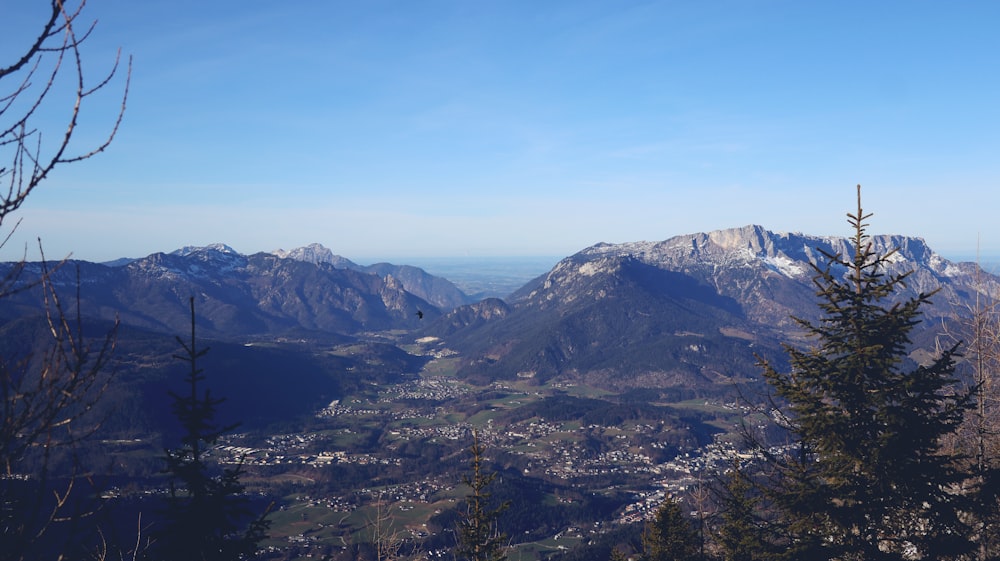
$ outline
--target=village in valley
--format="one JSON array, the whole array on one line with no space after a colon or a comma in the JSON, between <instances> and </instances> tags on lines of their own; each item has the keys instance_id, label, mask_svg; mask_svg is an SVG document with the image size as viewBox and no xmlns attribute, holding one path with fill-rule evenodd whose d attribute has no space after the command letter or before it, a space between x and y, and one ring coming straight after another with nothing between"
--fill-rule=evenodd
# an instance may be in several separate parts
<instances>
[{"instance_id":1,"label":"village in valley","mask_svg":"<svg viewBox=\"0 0 1000 561\"><path fill-rule=\"evenodd\" d=\"M272 493L280 487L285 495L269 545L274 549L294 548L300 553L345 548L352 539L364 539L374 509L382 508L391 513L400 539L418 543L454 529L435 525L432 520L464 497L463 478L468 467L468 447L478 438L493 469L514 471L547 496L538 498L571 507L584 496L605 494L612 499L604 518L581 522L568 518L562 525L549 527L546 536L534 535L520 546L545 543L552 547L525 552L526 558L538 558L601 534L612 528L643 521L658 508L665 496L691 493L726 469L741 452L738 430L744 421L755 417L749 405L701 399L670 407L693 414L672 419L641 418L604 424L546 417L541 403L554 396L587 399L615 399L609 392L567 382L533 385L528 381L498 381L480 388L449 375L450 355L436 357L421 375L399 384L381 386L336 400L313 414L305 430L282 434L235 433L225 436L211 452L221 464L243 464L260 490ZM364 484L355 487L350 477L340 481L330 473L363 473ZM699 419L704 425L695 429L677 419Z\"/></svg>"}]
</instances>

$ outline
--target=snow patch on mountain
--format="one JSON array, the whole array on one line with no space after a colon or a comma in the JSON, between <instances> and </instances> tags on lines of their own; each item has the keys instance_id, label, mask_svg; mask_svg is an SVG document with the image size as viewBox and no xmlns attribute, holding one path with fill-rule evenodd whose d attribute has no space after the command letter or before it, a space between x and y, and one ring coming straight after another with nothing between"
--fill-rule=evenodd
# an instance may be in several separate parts
<instances>
[{"instance_id":1,"label":"snow patch on mountain","mask_svg":"<svg viewBox=\"0 0 1000 561\"><path fill-rule=\"evenodd\" d=\"M194 254L212 251L224 254L240 256L242 255L231 247L223 243L215 243L205 246L185 246L170 253L170 254L185 257Z\"/></svg>"},{"instance_id":2,"label":"snow patch on mountain","mask_svg":"<svg viewBox=\"0 0 1000 561\"><path fill-rule=\"evenodd\" d=\"M929 266L943 276L952 278L964 276L969 274L967 270L961 264L957 264L947 260L934 252L929 261Z\"/></svg>"},{"instance_id":3,"label":"snow patch on mountain","mask_svg":"<svg viewBox=\"0 0 1000 561\"><path fill-rule=\"evenodd\" d=\"M601 274L613 274L622 261L631 259L660 269L701 277L711 285L718 274L736 275L718 287L721 294L738 299L745 297L741 290L751 290L755 283L741 284L756 275L756 270L766 271L808 286L815 265L823 268L832 255L839 260L851 261L855 252L854 239L844 237L772 232L760 226L752 225L731 229L675 236L660 242L637 241L618 244L599 243L563 260L545 278L544 283L521 296L551 298L553 289L557 290L561 299L570 290L574 279L593 278ZM907 284L911 291L931 291L940 287L944 290L938 300L955 299L954 292L973 282L976 274L976 264L950 262L931 250L921 237L879 234L870 236L866 241L876 255L889 255L885 274L909 274ZM830 271L836 275L847 275L847 269L840 264L833 264Z\"/></svg>"},{"instance_id":4,"label":"snow patch on mountain","mask_svg":"<svg viewBox=\"0 0 1000 561\"><path fill-rule=\"evenodd\" d=\"M794 260L783 254L764 257L763 262L771 269L781 274L790 278L795 278L805 274L806 270L801 261Z\"/></svg>"}]
</instances>

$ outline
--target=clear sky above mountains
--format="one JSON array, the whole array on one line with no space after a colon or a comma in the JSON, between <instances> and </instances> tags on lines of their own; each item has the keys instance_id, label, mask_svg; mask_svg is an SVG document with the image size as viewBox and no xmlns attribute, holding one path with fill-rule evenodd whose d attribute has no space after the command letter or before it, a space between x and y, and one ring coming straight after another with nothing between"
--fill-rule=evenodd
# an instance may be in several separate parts
<instances>
[{"instance_id":1,"label":"clear sky above mountains","mask_svg":"<svg viewBox=\"0 0 1000 561\"><path fill-rule=\"evenodd\" d=\"M245 253L321 243L354 260L412 256L568 255L594 243L665 239L673 235L755 224L777 231L849 235L844 215L854 207L855 184L862 183L866 208L875 212L871 232L917 235L945 256L975 254L978 237L985 253L1000 253L1000 72L999 2L860 2L740 1L700 2L493 2L189 1L89 0L84 16L99 23L85 50L87 70L96 78L110 65L116 46L134 57L132 85L123 127L111 149L92 160L62 168L27 202L19 232L1 259L17 259L25 243L41 235L49 258L68 254L97 261L222 241ZM6 2L0 24L0 61L7 64L41 22L43 2ZM83 130L98 137L113 118L115 90L84 109ZM65 126L55 119L53 137Z\"/></svg>"}]
</instances>

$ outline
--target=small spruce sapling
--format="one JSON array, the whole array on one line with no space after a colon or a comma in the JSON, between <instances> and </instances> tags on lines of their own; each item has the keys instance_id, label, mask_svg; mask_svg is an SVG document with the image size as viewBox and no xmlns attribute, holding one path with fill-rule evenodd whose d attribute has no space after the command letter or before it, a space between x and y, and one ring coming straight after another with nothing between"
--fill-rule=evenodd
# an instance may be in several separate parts
<instances>
[{"instance_id":1,"label":"small spruce sapling","mask_svg":"<svg viewBox=\"0 0 1000 561\"><path fill-rule=\"evenodd\" d=\"M184 380L188 389L186 394L170 392L173 402L172 409L183 430L179 447L166 450L167 471L170 477L169 496L165 513L165 525L156 535L153 558L171 560L237 560L253 555L268 529L267 511L255 517L249 506L240 477L243 473L243 463L214 474L213 466L207 459L207 452L223 434L234 429L238 424L219 426L215 420L217 408L225 400L213 397L207 388L202 393L198 385L206 379L197 361L205 356L209 348L198 349L195 334L194 298L191 298L191 337L189 343L176 337L184 352L174 357L188 364L189 370Z\"/></svg>"},{"instance_id":2,"label":"small spruce sapling","mask_svg":"<svg viewBox=\"0 0 1000 561\"><path fill-rule=\"evenodd\" d=\"M495 472L485 473L483 469L483 449L476 432L473 431L473 444L470 449L472 456L470 464L471 474L463 477L463 483L472 490L466 497L466 511L459 520L457 559L468 561L505 561L507 556L505 551L507 536L499 530L497 523L500 514L510 506L506 503L494 507L490 503L491 494L486 489L493 482L496 476Z\"/></svg>"}]
</instances>

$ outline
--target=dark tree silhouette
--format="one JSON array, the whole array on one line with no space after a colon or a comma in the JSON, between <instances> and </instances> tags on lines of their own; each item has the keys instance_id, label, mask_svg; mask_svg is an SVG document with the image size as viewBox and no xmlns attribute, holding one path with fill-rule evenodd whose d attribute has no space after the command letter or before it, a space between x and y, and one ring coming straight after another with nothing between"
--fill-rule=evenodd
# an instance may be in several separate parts
<instances>
[{"instance_id":1,"label":"dark tree silhouette","mask_svg":"<svg viewBox=\"0 0 1000 561\"><path fill-rule=\"evenodd\" d=\"M504 561L507 557L505 550L507 537L498 527L497 522L501 513L509 507L506 503L496 506L491 505L491 495L487 489L496 477L496 472L485 473L483 465L483 449L476 432L473 431L473 445L469 448L472 455L470 463L471 473L463 477L463 483L470 488L470 493L466 495L465 510L459 521L457 559L469 561Z\"/></svg>"},{"instance_id":2,"label":"dark tree silhouette","mask_svg":"<svg viewBox=\"0 0 1000 561\"><path fill-rule=\"evenodd\" d=\"M256 517L252 511L240 480L243 470L242 463L214 475L212 463L207 460L207 452L223 434L234 429L237 425L219 426L215 420L217 408L224 400L212 396L209 390L198 387L206 379L197 362L208 352L209 348L198 349L195 333L195 313L193 296L190 300L191 314L191 334L189 343L176 337L184 352L174 356L188 364L189 370L184 380L189 390L184 394L171 393L174 413L183 429L179 447L166 451L167 470L170 476L170 493L163 519L163 526L154 532L153 559L174 560L237 560L253 555L269 526L266 512Z\"/></svg>"},{"instance_id":3,"label":"dark tree silhouette","mask_svg":"<svg viewBox=\"0 0 1000 561\"><path fill-rule=\"evenodd\" d=\"M718 489L719 521L714 533L714 540L721 561L758 561L777 558L778 551L771 545L776 541L771 533L775 531L762 516L762 498L748 470L737 460L721 480Z\"/></svg>"},{"instance_id":4,"label":"dark tree silhouette","mask_svg":"<svg viewBox=\"0 0 1000 561\"><path fill-rule=\"evenodd\" d=\"M642 536L643 554L643 561L695 561L701 559L701 539L693 524L693 520L683 514L680 503L673 498L667 497L657 510L653 518L648 521Z\"/></svg>"}]
</instances>

